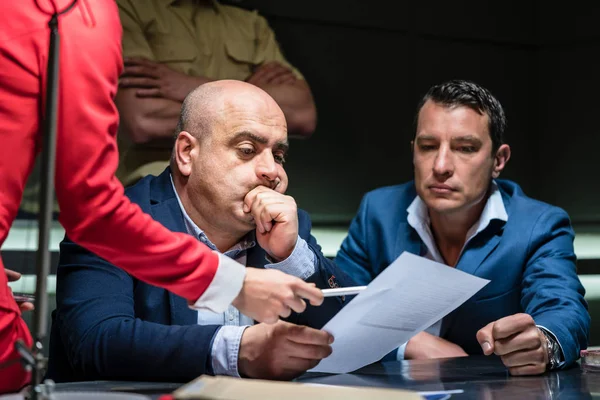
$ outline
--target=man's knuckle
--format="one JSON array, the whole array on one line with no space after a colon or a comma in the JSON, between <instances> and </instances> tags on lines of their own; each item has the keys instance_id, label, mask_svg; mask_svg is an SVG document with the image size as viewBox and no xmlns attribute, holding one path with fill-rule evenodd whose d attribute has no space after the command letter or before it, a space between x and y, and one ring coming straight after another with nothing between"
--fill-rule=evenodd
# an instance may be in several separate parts
<instances>
[{"instance_id":1,"label":"man's knuckle","mask_svg":"<svg viewBox=\"0 0 600 400\"><path fill-rule=\"evenodd\" d=\"M321 359L325 358L331 354L331 347L329 346L319 346L314 356L315 359Z\"/></svg>"},{"instance_id":2,"label":"man's knuckle","mask_svg":"<svg viewBox=\"0 0 600 400\"><path fill-rule=\"evenodd\" d=\"M293 197L289 195L285 195L285 199L289 204L294 206L295 208L297 205L295 201L294 197Z\"/></svg>"},{"instance_id":3,"label":"man's knuckle","mask_svg":"<svg viewBox=\"0 0 600 400\"><path fill-rule=\"evenodd\" d=\"M524 325L527 325L534 324L534 321L531 315L524 313L520 313L516 315L518 319L518 323L519 322Z\"/></svg>"},{"instance_id":4,"label":"man's knuckle","mask_svg":"<svg viewBox=\"0 0 600 400\"><path fill-rule=\"evenodd\" d=\"M509 353L506 350L504 345L498 341L496 341L493 343L494 347L494 353L499 356L503 356Z\"/></svg>"},{"instance_id":5,"label":"man's knuckle","mask_svg":"<svg viewBox=\"0 0 600 400\"><path fill-rule=\"evenodd\" d=\"M306 308L306 303L302 301L299 301L297 305L298 310L297 311L298 313L302 313Z\"/></svg>"},{"instance_id":6,"label":"man's knuckle","mask_svg":"<svg viewBox=\"0 0 600 400\"><path fill-rule=\"evenodd\" d=\"M536 361L541 364L546 364L545 361L546 357L545 351L542 350L537 352L537 359Z\"/></svg>"},{"instance_id":7,"label":"man's knuckle","mask_svg":"<svg viewBox=\"0 0 600 400\"><path fill-rule=\"evenodd\" d=\"M500 336L502 332L503 325L500 321L499 323L495 323L492 328L491 331L492 336L495 338Z\"/></svg>"},{"instance_id":8,"label":"man's knuckle","mask_svg":"<svg viewBox=\"0 0 600 400\"><path fill-rule=\"evenodd\" d=\"M292 301L295 297L294 290L291 289L293 288L289 288L289 289L282 292L282 297L283 301L287 303Z\"/></svg>"}]
</instances>

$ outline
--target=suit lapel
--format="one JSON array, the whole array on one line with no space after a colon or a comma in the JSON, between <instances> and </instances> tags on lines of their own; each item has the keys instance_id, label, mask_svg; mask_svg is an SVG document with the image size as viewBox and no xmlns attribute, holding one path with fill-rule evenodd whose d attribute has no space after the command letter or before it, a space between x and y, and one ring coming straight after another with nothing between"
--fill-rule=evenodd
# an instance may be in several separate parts
<instances>
[{"instance_id":1,"label":"suit lapel","mask_svg":"<svg viewBox=\"0 0 600 400\"><path fill-rule=\"evenodd\" d=\"M170 176L170 171L168 168L153 181L150 189L151 205L151 214L154 219L173 232L187 233L182 212L173 189ZM176 325L187 325L196 324L198 319L198 313L188 307L187 300L170 292L167 291L169 299L171 316L171 324Z\"/></svg>"},{"instance_id":2,"label":"suit lapel","mask_svg":"<svg viewBox=\"0 0 600 400\"><path fill-rule=\"evenodd\" d=\"M486 259L498 245L502 237L504 222L495 220L491 222L489 226L481 233L471 240L461 256L456 268L470 274L475 275L476 272Z\"/></svg>"},{"instance_id":3,"label":"suit lapel","mask_svg":"<svg viewBox=\"0 0 600 400\"><path fill-rule=\"evenodd\" d=\"M487 258L494 250L498 245L502 237L506 222L499 220L492 220L489 225L472 240L465 249L458 263L457 268L469 274L476 275L476 272ZM506 212L509 217L511 213L511 197L503 188L502 182L497 182Z\"/></svg>"},{"instance_id":4,"label":"suit lapel","mask_svg":"<svg viewBox=\"0 0 600 400\"><path fill-rule=\"evenodd\" d=\"M391 263L405 251L417 255L422 256L426 254L426 248L415 229L414 229L406 222L402 222L399 226L393 255L394 259L388 261Z\"/></svg>"}]
</instances>

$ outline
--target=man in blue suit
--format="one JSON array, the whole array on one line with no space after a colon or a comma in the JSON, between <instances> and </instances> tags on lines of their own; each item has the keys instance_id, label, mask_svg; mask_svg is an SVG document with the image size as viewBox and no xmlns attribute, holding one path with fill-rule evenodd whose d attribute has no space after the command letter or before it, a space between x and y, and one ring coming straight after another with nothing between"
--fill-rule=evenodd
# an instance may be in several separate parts
<instances>
[{"instance_id":1,"label":"man in blue suit","mask_svg":"<svg viewBox=\"0 0 600 400\"><path fill-rule=\"evenodd\" d=\"M359 284L367 284L404 251L419 255L491 281L488 285L447 317L410 339L393 357L410 359L454 357L470 354L498 354L513 376L537 374L573 363L579 356L580 349L587 347L590 320L582 286L576 272L576 259L573 248L574 233L567 214L559 208L528 198L515 182L497 179L510 157L510 147L502 141L506 123L502 107L489 91L474 83L465 81L450 81L431 88L420 103L416 120L416 134L413 141L414 182L377 189L366 195L335 260L337 264Z\"/></svg>"},{"instance_id":2,"label":"man in blue suit","mask_svg":"<svg viewBox=\"0 0 600 400\"><path fill-rule=\"evenodd\" d=\"M109 379L136 380L188 381L202 374L215 374L289 380L313 367L331 352L332 337L327 332L319 330L343 305L344 298L327 298L320 307L307 306L301 298L295 299L294 313L287 320L272 324L256 324L232 306L224 313L191 310L185 300L160 288L146 285L66 238L62 243L57 278L57 304L51 334L48 377L58 381ZM279 270L313 283L322 288L339 285L351 286L352 282L329 260L325 258L311 232L311 223L307 213L298 209L292 197L284 195L288 182L283 165L288 146L285 116L275 101L258 87L239 81L219 81L201 86L189 95L184 102L170 166L158 177L148 176L126 191L128 197L170 230L192 234L212 248L248 266Z\"/></svg>"}]
</instances>

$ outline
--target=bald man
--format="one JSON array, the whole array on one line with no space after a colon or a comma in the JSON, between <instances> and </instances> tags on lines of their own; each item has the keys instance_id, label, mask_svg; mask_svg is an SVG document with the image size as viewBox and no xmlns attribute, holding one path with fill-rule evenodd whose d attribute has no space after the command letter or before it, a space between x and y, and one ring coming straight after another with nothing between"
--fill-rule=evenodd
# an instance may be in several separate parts
<instances>
[{"instance_id":1,"label":"bald man","mask_svg":"<svg viewBox=\"0 0 600 400\"><path fill-rule=\"evenodd\" d=\"M345 298L327 298L320 307L308 307L304 313L291 315L273 325L257 324L232 306L224 313L190 310L183 299L160 288L145 284L67 239L62 243L58 273L57 309L54 316L50 345L49 377L59 382L102 379L188 381L202 374L226 375L273 379L290 379L313 367L331 352L332 337L320 329L344 304ZM190 234L213 249L245 265L281 271L315 284L319 287L351 286L352 282L325 257L310 232L311 224L308 214L298 209L293 198L285 195L289 180L283 167L288 147L286 120L279 106L267 93L252 85L238 81L218 81L203 85L188 95L183 104L169 168L160 175L146 177L125 192L127 196L155 219L169 229ZM297 308L300 312L305 306L299 298Z\"/></svg>"}]
</instances>

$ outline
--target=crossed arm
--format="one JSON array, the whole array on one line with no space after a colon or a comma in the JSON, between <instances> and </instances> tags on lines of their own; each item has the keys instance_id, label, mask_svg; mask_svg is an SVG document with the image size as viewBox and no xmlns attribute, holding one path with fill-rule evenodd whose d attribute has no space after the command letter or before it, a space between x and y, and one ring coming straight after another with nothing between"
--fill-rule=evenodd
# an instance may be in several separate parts
<instances>
[{"instance_id":1,"label":"crossed arm","mask_svg":"<svg viewBox=\"0 0 600 400\"><path fill-rule=\"evenodd\" d=\"M115 100L121 116L121 129L133 143L139 144L154 141L165 141L170 144L179 116L181 105L187 94L199 86L214 79L201 76L190 76L174 70L163 64L142 58L126 58L125 68L119 82L119 90ZM290 69L275 61L260 65L246 81L260 87L272 96L282 109L287 120L289 135L297 137L309 137L313 133L316 126L316 110L310 89L306 81L297 78Z\"/></svg>"}]
</instances>

